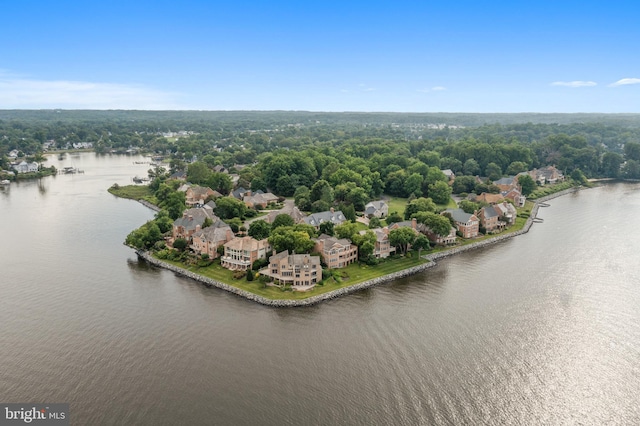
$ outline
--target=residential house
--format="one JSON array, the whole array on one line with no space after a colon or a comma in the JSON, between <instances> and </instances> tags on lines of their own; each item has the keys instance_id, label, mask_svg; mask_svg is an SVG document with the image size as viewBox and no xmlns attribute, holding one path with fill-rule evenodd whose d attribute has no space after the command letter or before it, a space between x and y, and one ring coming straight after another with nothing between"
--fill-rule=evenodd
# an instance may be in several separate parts
<instances>
[{"instance_id":1,"label":"residential house","mask_svg":"<svg viewBox=\"0 0 640 426\"><path fill-rule=\"evenodd\" d=\"M230 226L217 218L210 226L203 228L198 227L192 236L190 248L199 254L207 254L211 260L218 257L218 248L228 242L234 239L235 236Z\"/></svg>"},{"instance_id":2,"label":"residential house","mask_svg":"<svg viewBox=\"0 0 640 426\"><path fill-rule=\"evenodd\" d=\"M502 202L504 200L504 196L500 194L498 194L486 193L484 192L479 195L475 197L474 201L489 204L494 204Z\"/></svg>"},{"instance_id":3,"label":"residential house","mask_svg":"<svg viewBox=\"0 0 640 426\"><path fill-rule=\"evenodd\" d=\"M373 201L366 204L364 212L367 217L372 218L370 217L384 218L388 216L388 205L386 202L379 200L381 201Z\"/></svg>"},{"instance_id":4,"label":"residential house","mask_svg":"<svg viewBox=\"0 0 640 426\"><path fill-rule=\"evenodd\" d=\"M564 177L563 173L554 166L547 166L540 169L535 169L531 171L527 172L539 185L552 184L564 181L565 177Z\"/></svg>"},{"instance_id":5,"label":"residential house","mask_svg":"<svg viewBox=\"0 0 640 426\"><path fill-rule=\"evenodd\" d=\"M275 210L268 213L268 214L264 220L269 223L273 223L273 222L278 215L283 214L289 215L293 220L295 224L304 223L304 218L307 216L301 212L294 204L286 201L283 208L279 210Z\"/></svg>"},{"instance_id":6,"label":"residential house","mask_svg":"<svg viewBox=\"0 0 640 426\"><path fill-rule=\"evenodd\" d=\"M440 171L447 177L449 183L452 183L455 179L455 173L450 169L445 169Z\"/></svg>"},{"instance_id":7,"label":"residential house","mask_svg":"<svg viewBox=\"0 0 640 426\"><path fill-rule=\"evenodd\" d=\"M463 238L473 238L478 236L479 230L479 221L478 217L474 214L469 214L458 208L459 209L446 209L445 212L450 214L454 221L457 231L461 234Z\"/></svg>"},{"instance_id":8,"label":"residential house","mask_svg":"<svg viewBox=\"0 0 640 426\"><path fill-rule=\"evenodd\" d=\"M522 207L525 205L526 201L526 196L523 195L519 189L514 188L509 191L502 192L501 194L505 198L509 199L514 202L514 204L518 207Z\"/></svg>"},{"instance_id":9,"label":"residential house","mask_svg":"<svg viewBox=\"0 0 640 426\"><path fill-rule=\"evenodd\" d=\"M379 228L371 229L376 236L376 240L374 246L374 253L373 253L376 258L386 258L396 251L396 248L390 244L389 237L389 230L388 226L383 228ZM360 235L364 235L368 231L364 230L359 232Z\"/></svg>"},{"instance_id":10,"label":"residential house","mask_svg":"<svg viewBox=\"0 0 640 426\"><path fill-rule=\"evenodd\" d=\"M358 256L358 249L356 245L352 244L350 240L346 239L338 239L322 233L317 239L314 239L315 243L314 251L320 253L323 260L329 269L342 268L356 261Z\"/></svg>"},{"instance_id":11,"label":"residential house","mask_svg":"<svg viewBox=\"0 0 640 426\"><path fill-rule=\"evenodd\" d=\"M440 245L444 246L445 245L451 245L456 243L456 237L457 239L456 231L456 227L451 227L448 236L441 236L432 231L430 228L426 227L425 233L430 242Z\"/></svg>"},{"instance_id":12,"label":"residential house","mask_svg":"<svg viewBox=\"0 0 640 426\"><path fill-rule=\"evenodd\" d=\"M291 284L295 290L297 286L302 291L313 287L318 282L322 280L322 268L320 262L320 257L307 254L290 254L286 250L269 257L269 266L261 270L259 274L268 276L277 281L284 284Z\"/></svg>"},{"instance_id":13,"label":"residential house","mask_svg":"<svg viewBox=\"0 0 640 426\"><path fill-rule=\"evenodd\" d=\"M238 188L232 191L231 196L232 196L237 199L242 200L243 200L245 196L250 195L251 195L251 191L246 189L242 187L238 187Z\"/></svg>"},{"instance_id":14,"label":"residential house","mask_svg":"<svg viewBox=\"0 0 640 426\"><path fill-rule=\"evenodd\" d=\"M412 229L414 233L418 234L426 230L424 225L418 223L416 218L412 218L411 220L398 222L389 225L389 231L405 227Z\"/></svg>"},{"instance_id":15,"label":"residential house","mask_svg":"<svg viewBox=\"0 0 640 426\"><path fill-rule=\"evenodd\" d=\"M328 211L314 213L308 216L303 219L304 223L314 226L318 230L321 223L327 222L331 222L336 226L341 224L346 221L346 218L342 212L343 211L336 211L332 208Z\"/></svg>"},{"instance_id":16,"label":"residential house","mask_svg":"<svg viewBox=\"0 0 640 426\"><path fill-rule=\"evenodd\" d=\"M222 165L217 165L213 167L213 171L217 173L228 173L228 169L226 168Z\"/></svg>"},{"instance_id":17,"label":"residential house","mask_svg":"<svg viewBox=\"0 0 640 426\"><path fill-rule=\"evenodd\" d=\"M259 189L255 194L250 191L244 196L243 200L246 205L251 208L258 208L265 209L269 203L273 203L277 202L279 198L275 195L269 192L265 193Z\"/></svg>"},{"instance_id":18,"label":"residential house","mask_svg":"<svg viewBox=\"0 0 640 426\"><path fill-rule=\"evenodd\" d=\"M520 190L520 187L518 183L517 178L516 176L512 176L508 177L504 177L500 179L493 182L499 188L501 192L503 191L507 191L507 192L513 189L517 189Z\"/></svg>"},{"instance_id":19,"label":"residential house","mask_svg":"<svg viewBox=\"0 0 640 426\"><path fill-rule=\"evenodd\" d=\"M189 241L194 233L202 228L206 219L208 218L214 222L221 219L216 217L213 213L203 208L192 208L184 211L182 216L174 221L172 232L172 242L179 237Z\"/></svg>"},{"instance_id":20,"label":"residential house","mask_svg":"<svg viewBox=\"0 0 640 426\"><path fill-rule=\"evenodd\" d=\"M39 168L39 164L36 162L27 163L26 161L22 161L22 162L18 164L13 166L14 170L16 170L16 172L20 174L33 172L37 172Z\"/></svg>"},{"instance_id":21,"label":"residential house","mask_svg":"<svg viewBox=\"0 0 640 426\"><path fill-rule=\"evenodd\" d=\"M187 206L204 205L207 198L215 195L215 191L210 188L196 185L191 185L186 189L185 196L185 202Z\"/></svg>"},{"instance_id":22,"label":"residential house","mask_svg":"<svg viewBox=\"0 0 640 426\"><path fill-rule=\"evenodd\" d=\"M185 171L177 171L175 172L169 176L169 179L172 179L186 181L187 175Z\"/></svg>"},{"instance_id":23,"label":"residential house","mask_svg":"<svg viewBox=\"0 0 640 426\"><path fill-rule=\"evenodd\" d=\"M231 270L245 270L250 269L255 261L259 259L265 259L272 250L267 239L257 240L250 236L237 237L229 241L224 244L224 254L221 258L221 266Z\"/></svg>"},{"instance_id":24,"label":"residential house","mask_svg":"<svg viewBox=\"0 0 640 426\"><path fill-rule=\"evenodd\" d=\"M505 202L495 205L493 209L499 210L500 218L501 221L505 222L506 226L514 225L517 217L517 211L515 207L510 203L505 201Z\"/></svg>"},{"instance_id":25,"label":"residential house","mask_svg":"<svg viewBox=\"0 0 640 426\"><path fill-rule=\"evenodd\" d=\"M501 211L494 208L494 206L485 206L478 211L478 217L480 221L481 226L484 228L486 233L491 233L501 229L505 225L499 220Z\"/></svg>"},{"instance_id":26,"label":"residential house","mask_svg":"<svg viewBox=\"0 0 640 426\"><path fill-rule=\"evenodd\" d=\"M15 160L19 155L19 151L16 149L9 151L8 157L12 160Z\"/></svg>"}]
</instances>

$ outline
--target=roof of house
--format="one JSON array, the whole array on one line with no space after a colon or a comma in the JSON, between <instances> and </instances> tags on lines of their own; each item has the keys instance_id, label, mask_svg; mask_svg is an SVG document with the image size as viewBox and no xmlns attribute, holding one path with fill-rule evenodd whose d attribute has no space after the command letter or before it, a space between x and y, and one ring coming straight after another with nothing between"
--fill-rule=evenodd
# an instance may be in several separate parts
<instances>
[{"instance_id":1,"label":"roof of house","mask_svg":"<svg viewBox=\"0 0 640 426\"><path fill-rule=\"evenodd\" d=\"M325 212L314 213L304 218L304 222L310 225L314 226L318 226L322 223L327 222L331 222L337 225L342 224L346 219L342 211L323 211Z\"/></svg>"},{"instance_id":2,"label":"roof of house","mask_svg":"<svg viewBox=\"0 0 640 426\"><path fill-rule=\"evenodd\" d=\"M239 199L243 199L243 198L248 191L248 190L242 187L238 187L238 188L233 191L232 191L231 195L236 198Z\"/></svg>"},{"instance_id":3,"label":"roof of house","mask_svg":"<svg viewBox=\"0 0 640 426\"><path fill-rule=\"evenodd\" d=\"M473 214L469 214L463 211L463 210L459 208L457 209L447 209L444 211L450 213L455 222L466 223L470 221L474 215Z\"/></svg>"},{"instance_id":4,"label":"roof of house","mask_svg":"<svg viewBox=\"0 0 640 426\"><path fill-rule=\"evenodd\" d=\"M449 178L450 178L456 175L454 173L451 169L444 169L440 171Z\"/></svg>"},{"instance_id":5,"label":"roof of house","mask_svg":"<svg viewBox=\"0 0 640 426\"><path fill-rule=\"evenodd\" d=\"M373 228L375 229L370 229L376 236L376 240L379 242L383 241L388 240L388 227L386 230L383 228ZM365 235L367 231L368 230L363 230L358 233L361 235Z\"/></svg>"},{"instance_id":6,"label":"roof of house","mask_svg":"<svg viewBox=\"0 0 640 426\"><path fill-rule=\"evenodd\" d=\"M265 221L272 224L278 214L285 214L291 216L295 223L299 223L307 216L301 212L297 207L292 204L287 203L282 209L278 210L271 211L266 217Z\"/></svg>"},{"instance_id":7,"label":"roof of house","mask_svg":"<svg viewBox=\"0 0 640 426\"><path fill-rule=\"evenodd\" d=\"M320 257L316 256L312 256L308 254L293 254L289 255L288 250L285 250L270 257L268 262L275 262L287 258L287 263L290 265L302 265L306 263L320 265Z\"/></svg>"},{"instance_id":8,"label":"roof of house","mask_svg":"<svg viewBox=\"0 0 640 426\"><path fill-rule=\"evenodd\" d=\"M237 237L224 244L225 248L236 250L249 251L256 251L262 248L266 248L268 245L268 239L258 240L250 236L245 236L243 237Z\"/></svg>"},{"instance_id":9,"label":"roof of house","mask_svg":"<svg viewBox=\"0 0 640 426\"><path fill-rule=\"evenodd\" d=\"M368 214L373 214L377 211L382 209L388 205L384 202L385 201L378 200L380 201L372 201L366 204L365 207L365 213Z\"/></svg>"},{"instance_id":10,"label":"roof of house","mask_svg":"<svg viewBox=\"0 0 640 426\"><path fill-rule=\"evenodd\" d=\"M500 179L493 182L496 185L513 185L517 184L517 181L514 175L509 177L504 177Z\"/></svg>"},{"instance_id":11,"label":"roof of house","mask_svg":"<svg viewBox=\"0 0 640 426\"><path fill-rule=\"evenodd\" d=\"M486 206L482 208L484 217L486 219L500 216L500 213L492 206Z\"/></svg>"},{"instance_id":12,"label":"roof of house","mask_svg":"<svg viewBox=\"0 0 640 426\"><path fill-rule=\"evenodd\" d=\"M258 204L266 204L277 201L278 197L271 193L264 193L260 192L250 196L246 196L242 199L245 203Z\"/></svg>"},{"instance_id":13,"label":"roof of house","mask_svg":"<svg viewBox=\"0 0 640 426\"><path fill-rule=\"evenodd\" d=\"M322 243L323 250L329 250L332 248L337 246L339 248L350 247L352 243L349 239L338 239L334 237L330 236L326 234L322 234L313 241Z\"/></svg>"},{"instance_id":14,"label":"roof of house","mask_svg":"<svg viewBox=\"0 0 640 426\"><path fill-rule=\"evenodd\" d=\"M212 225L202 229L196 232L194 236L210 242L217 243L221 243L227 240L229 235L234 235L229 225L218 218Z\"/></svg>"},{"instance_id":15,"label":"roof of house","mask_svg":"<svg viewBox=\"0 0 640 426\"><path fill-rule=\"evenodd\" d=\"M174 221L174 227L182 227L186 230L190 230L194 229L198 226L202 226L206 218L209 218L216 222L216 220L222 222L214 214L207 209L201 208L192 208L184 211L182 217L180 217Z\"/></svg>"},{"instance_id":16,"label":"roof of house","mask_svg":"<svg viewBox=\"0 0 640 426\"><path fill-rule=\"evenodd\" d=\"M478 195L475 199L476 202L483 202L491 204L502 202L504 198L502 194L497 194L487 193L483 192L482 194Z\"/></svg>"}]
</instances>

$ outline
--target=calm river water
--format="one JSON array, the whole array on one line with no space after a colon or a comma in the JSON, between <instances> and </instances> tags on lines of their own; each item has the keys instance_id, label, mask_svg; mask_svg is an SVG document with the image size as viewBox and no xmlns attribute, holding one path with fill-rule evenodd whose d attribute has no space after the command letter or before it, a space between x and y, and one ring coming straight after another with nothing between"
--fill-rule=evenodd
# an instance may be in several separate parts
<instances>
[{"instance_id":1,"label":"calm river water","mask_svg":"<svg viewBox=\"0 0 640 426\"><path fill-rule=\"evenodd\" d=\"M640 278L640 184L614 184L551 200L551 207L539 209L544 224L535 224L527 235L443 261L437 267L419 275L308 308L282 309L268 308L141 263L123 241L128 232L153 217L153 212L136 202L113 197L105 190L114 183L129 184L133 175L144 175L149 166L132 164L143 157L109 157L87 153L49 161L54 165L84 168L85 174L55 176L36 181L15 183L0 192L0 402L69 402L73 425L321 425L516 424L525 425L636 424L640 422Z\"/></svg>"}]
</instances>

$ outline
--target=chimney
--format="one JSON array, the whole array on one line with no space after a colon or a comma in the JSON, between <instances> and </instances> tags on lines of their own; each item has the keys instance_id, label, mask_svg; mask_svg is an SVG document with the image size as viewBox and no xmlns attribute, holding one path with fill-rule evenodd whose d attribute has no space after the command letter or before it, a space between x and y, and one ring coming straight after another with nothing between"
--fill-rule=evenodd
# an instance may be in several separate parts
<instances>
[{"instance_id":1,"label":"chimney","mask_svg":"<svg viewBox=\"0 0 640 426\"><path fill-rule=\"evenodd\" d=\"M193 216L192 215L188 215L188 218L190 221L193 220Z\"/></svg>"},{"instance_id":2,"label":"chimney","mask_svg":"<svg viewBox=\"0 0 640 426\"><path fill-rule=\"evenodd\" d=\"M334 213L335 212L333 207L331 207L330 210L331 213Z\"/></svg>"},{"instance_id":3,"label":"chimney","mask_svg":"<svg viewBox=\"0 0 640 426\"><path fill-rule=\"evenodd\" d=\"M389 232L389 230L388 226L386 226L382 228L384 233L384 234L388 234Z\"/></svg>"},{"instance_id":4,"label":"chimney","mask_svg":"<svg viewBox=\"0 0 640 426\"><path fill-rule=\"evenodd\" d=\"M417 220L416 218L412 218L412 221L411 226L413 230L417 229Z\"/></svg>"},{"instance_id":5,"label":"chimney","mask_svg":"<svg viewBox=\"0 0 640 426\"><path fill-rule=\"evenodd\" d=\"M185 210L183 213L183 216L181 217L186 218L187 217L187 213Z\"/></svg>"},{"instance_id":6,"label":"chimney","mask_svg":"<svg viewBox=\"0 0 640 426\"><path fill-rule=\"evenodd\" d=\"M196 225L195 231L197 232L201 230L201 225Z\"/></svg>"}]
</instances>

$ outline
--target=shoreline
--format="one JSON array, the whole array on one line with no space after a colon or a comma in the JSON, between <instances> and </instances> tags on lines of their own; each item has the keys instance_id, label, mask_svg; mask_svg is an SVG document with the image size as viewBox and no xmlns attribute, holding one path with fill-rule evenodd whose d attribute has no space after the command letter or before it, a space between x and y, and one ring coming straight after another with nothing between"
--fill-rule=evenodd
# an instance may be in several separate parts
<instances>
[{"instance_id":1,"label":"shoreline","mask_svg":"<svg viewBox=\"0 0 640 426\"><path fill-rule=\"evenodd\" d=\"M356 284L304 299L297 300L281 299L269 299L216 280L198 274L153 258L149 252L139 250L135 251L139 258L143 259L152 265L169 270L177 274L197 281L208 287L215 287L221 289L266 306L275 307L298 307L311 306L329 300L344 296L361 290L366 289L401 278L422 272L437 265L436 260L443 259L461 253L501 242L528 232L536 219L539 207L549 200L579 191L584 187L573 187L535 200L530 216L521 230L463 246L453 248L439 252L422 256L428 263L423 264ZM149 203L143 204L151 208L156 207Z\"/></svg>"}]
</instances>

